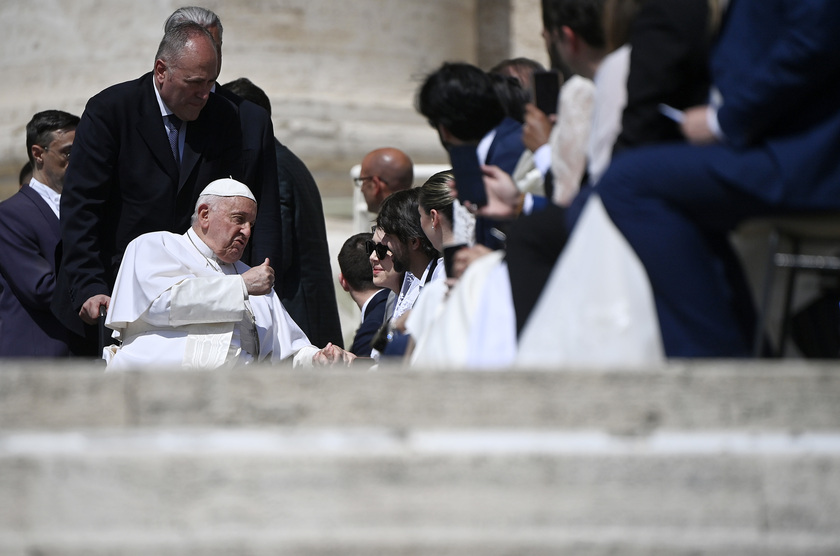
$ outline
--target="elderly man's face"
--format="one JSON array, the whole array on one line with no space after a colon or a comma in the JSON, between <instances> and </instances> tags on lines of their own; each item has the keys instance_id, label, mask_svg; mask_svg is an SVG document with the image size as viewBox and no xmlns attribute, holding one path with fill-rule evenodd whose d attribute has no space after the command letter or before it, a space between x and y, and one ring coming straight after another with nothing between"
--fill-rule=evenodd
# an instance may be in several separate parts
<instances>
[{"instance_id":1,"label":"elderly man's face","mask_svg":"<svg viewBox=\"0 0 840 556\"><path fill-rule=\"evenodd\" d=\"M251 236L257 212L257 206L255 202L245 197L222 197L213 209L206 205L199 206L199 218L204 234L204 241L213 251L220 260L227 263L232 263L240 259Z\"/></svg>"},{"instance_id":2,"label":"elderly man's face","mask_svg":"<svg viewBox=\"0 0 840 556\"><path fill-rule=\"evenodd\" d=\"M196 36L187 42L179 59L171 64L158 59L155 64L155 77L162 101L183 121L196 120L206 104L218 74L216 46L207 36Z\"/></svg>"}]
</instances>

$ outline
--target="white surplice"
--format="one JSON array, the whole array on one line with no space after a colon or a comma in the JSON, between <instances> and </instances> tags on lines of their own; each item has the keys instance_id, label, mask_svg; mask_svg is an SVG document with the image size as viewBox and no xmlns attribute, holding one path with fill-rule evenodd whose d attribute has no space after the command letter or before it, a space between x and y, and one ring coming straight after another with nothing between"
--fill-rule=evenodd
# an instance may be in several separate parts
<instances>
[{"instance_id":1,"label":"white surplice","mask_svg":"<svg viewBox=\"0 0 840 556\"><path fill-rule=\"evenodd\" d=\"M114 330L113 336L123 342L119 348L106 350L109 370L121 370L143 366L159 366L207 369L236 366L254 361L276 362L292 357L295 365L312 366L312 357L318 350L288 314L274 291L262 296L249 296L241 275L251 267L238 261L231 265L216 260L211 249L191 230L182 235L165 232L154 232L140 236L128 244L113 291L105 326Z\"/></svg>"}]
</instances>

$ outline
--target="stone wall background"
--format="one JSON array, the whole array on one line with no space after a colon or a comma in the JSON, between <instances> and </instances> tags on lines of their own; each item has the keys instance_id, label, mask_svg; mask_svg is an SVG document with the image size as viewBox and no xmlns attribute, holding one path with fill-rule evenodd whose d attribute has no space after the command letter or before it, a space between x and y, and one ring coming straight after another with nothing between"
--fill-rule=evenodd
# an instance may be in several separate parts
<instances>
[{"instance_id":1,"label":"stone wall background","mask_svg":"<svg viewBox=\"0 0 840 556\"><path fill-rule=\"evenodd\" d=\"M547 63L541 36L540 0L356 0L352 3L333 0L206 0L203 5L218 13L224 26L224 57L220 83L246 76L266 91L272 102L275 134L305 161L317 178L323 196L350 196L349 170L368 150L389 144L405 150L419 163L444 163L446 158L435 133L413 109L414 92L424 76L444 61L468 61L486 69L505 57L526 56ZM42 0L37 8L23 0L1 0L0 18L5 24L0 40L0 71L7 77L0 100L0 200L16 191L17 172L25 161L25 124L36 111L57 108L81 115L88 98L112 84L135 78L151 69L165 18L184 3L165 0L130 1L122 0Z\"/></svg>"}]
</instances>

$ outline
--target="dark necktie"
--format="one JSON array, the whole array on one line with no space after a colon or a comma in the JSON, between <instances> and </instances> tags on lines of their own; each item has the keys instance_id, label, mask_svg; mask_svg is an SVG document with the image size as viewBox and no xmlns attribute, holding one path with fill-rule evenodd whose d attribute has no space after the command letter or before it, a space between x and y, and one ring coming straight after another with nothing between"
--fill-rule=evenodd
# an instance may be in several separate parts
<instances>
[{"instance_id":1,"label":"dark necktie","mask_svg":"<svg viewBox=\"0 0 840 556\"><path fill-rule=\"evenodd\" d=\"M182 122L183 121L174 114L169 114L167 117L168 121L168 125L167 127L169 142L177 165L180 166L179 145L179 130Z\"/></svg>"}]
</instances>

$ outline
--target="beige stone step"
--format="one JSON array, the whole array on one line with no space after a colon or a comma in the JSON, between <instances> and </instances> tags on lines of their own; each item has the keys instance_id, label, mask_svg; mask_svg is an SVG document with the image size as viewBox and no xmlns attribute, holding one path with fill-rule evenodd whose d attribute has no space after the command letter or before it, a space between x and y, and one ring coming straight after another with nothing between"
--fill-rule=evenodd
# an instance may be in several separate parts
<instances>
[{"instance_id":1,"label":"beige stone step","mask_svg":"<svg viewBox=\"0 0 840 556\"><path fill-rule=\"evenodd\" d=\"M269 555L420 555L619 554L734 555L839 554L840 550L840 380L834 365L795 363L678 363L643 371L578 369L559 372L427 372L392 368L373 372L258 369L240 373L137 372L109 375L85 362L62 366L4 362L0 375L0 555Z\"/></svg>"},{"instance_id":2,"label":"beige stone step","mask_svg":"<svg viewBox=\"0 0 840 556\"><path fill-rule=\"evenodd\" d=\"M109 427L222 426L380 426L398 428L484 428L589 429L636 435L661 428L675 430L712 429L779 430L796 432L840 429L840 367L833 363L771 362L739 363L730 362L676 363L644 371L583 369L558 371L474 372L389 369L377 371L294 371L267 367L245 372L188 373L180 372L136 372L121 374L103 373L98 364L0 362L0 429L63 429Z\"/></svg>"}]
</instances>

